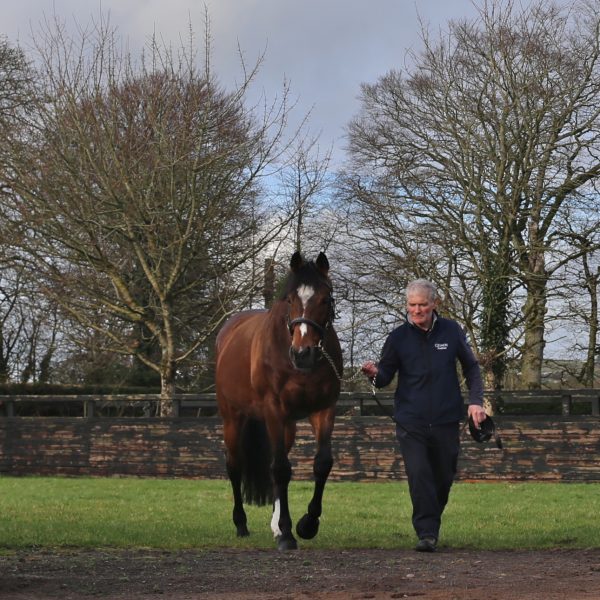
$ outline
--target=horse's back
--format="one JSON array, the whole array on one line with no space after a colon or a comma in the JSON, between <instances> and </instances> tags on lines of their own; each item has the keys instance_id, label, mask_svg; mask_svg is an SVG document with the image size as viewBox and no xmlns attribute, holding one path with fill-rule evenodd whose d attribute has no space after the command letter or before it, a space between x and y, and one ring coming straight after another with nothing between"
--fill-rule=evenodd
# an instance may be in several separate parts
<instances>
[{"instance_id":1,"label":"horse's back","mask_svg":"<svg viewBox=\"0 0 600 600\"><path fill-rule=\"evenodd\" d=\"M216 338L216 348L217 358L224 348L236 335L240 335L244 336L244 330L240 333L237 331L246 326L248 322L255 320L262 320L267 313L265 309L256 309L254 310L248 310L237 313L228 319L220 330Z\"/></svg>"}]
</instances>

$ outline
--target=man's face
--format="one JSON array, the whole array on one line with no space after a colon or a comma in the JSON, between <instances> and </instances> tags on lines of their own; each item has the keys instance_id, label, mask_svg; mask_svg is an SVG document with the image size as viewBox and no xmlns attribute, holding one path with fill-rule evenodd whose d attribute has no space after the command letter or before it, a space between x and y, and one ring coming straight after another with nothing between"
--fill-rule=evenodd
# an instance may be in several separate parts
<instances>
[{"instance_id":1,"label":"man's face","mask_svg":"<svg viewBox=\"0 0 600 600\"><path fill-rule=\"evenodd\" d=\"M435 302L429 299L429 297L425 292L416 291L409 294L407 300L407 311L412 323L422 329L427 330L431 327L433 319L433 312L436 306Z\"/></svg>"}]
</instances>

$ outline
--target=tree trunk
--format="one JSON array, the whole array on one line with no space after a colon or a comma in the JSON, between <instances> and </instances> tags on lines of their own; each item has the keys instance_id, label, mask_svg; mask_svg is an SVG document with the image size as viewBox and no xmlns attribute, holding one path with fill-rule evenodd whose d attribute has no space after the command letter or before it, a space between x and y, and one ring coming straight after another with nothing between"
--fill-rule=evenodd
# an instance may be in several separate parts
<instances>
[{"instance_id":1,"label":"tree trunk","mask_svg":"<svg viewBox=\"0 0 600 600\"><path fill-rule=\"evenodd\" d=\"M176 390L175 377L176 371L174 363L171 359L163 363L161 370L161 383L160 406L160 417L169 417L173 416L173 402Z\"/></svg>"},{"instance_id":2,"label":"tree trunk","mask_svg":"<svg viewBox=\"0 0 600 600\"><path fill-rule=\"evenodd\" d=\"M590 295L590 309L588 339L588 344L585 361L581 372L580 379L581 383L586 387L593 388L595 383L595 361L597 352L599 320L598 310L598 281L600 274L600 268L599 266L595 275L592 275L586 267L587 277L586 287Z\"/></svg>"},{"instance_id":3,"label":"tree trunk","mask_svg":"<svg viewBox=\"0 0 600 600\"><path fill-rule=\"evenodd\" d=\"M275 293L275 263L274 259L264 259L264 285L263 289L264 307L269 310L272 307Z\"/></svg>"},{"instance_id":4,"label":"tree trunk","mask_svg":"<svg viewBox=\"0 0 600 600\"><path fill-rule=\"evenodd\" d=\"M545 338L544 332L547 298L546 291L547 279L544 273L543 264L543 258L537 261L539 266L526 283L527 289L527 298L524 309L525 322L524 343L522 357L521 381L524 389L540 389L543 360L544 356Z\"/></svg>"},{"instance_id":5,"label":"tree trunk","mask_svg":"<svg viewBox=\"0 0 600 600\"><path fill-rule=\"evenodd\" d=\"M486 365L482 365L482 375L484 387L484 390L491 390L500 389L493 369L490 365L484 364ZM490 416L494 416L496 412L496 403L493 397L487 396L484 399L483 407Z\"/></svg>"},{"instance_id":6,"label":"tree trunk","mask_svg":"<svg viewBox=\"0 0 600 600\"><path fill-rule=\"evenodd\" d=\"M5 383L9 381L10 368L9 367L9 351L5 352L4 343L4 337L0 328L0 383Z\"/></svg>"},{"instance_id":7,"label":"tree trunk","mask_svg":"<svg viewBox=\"0 0 600 600\"><path fill-rule=\"evenodd\" d=\"M482 293L481 344L482 365L484 372L486 389L493 390L501 388L506 370L506 362L505 353L509 338L508 309L510 299L508 261L499 262L499 258L495 261L487 260L486 278L481 281Z\"/></svg>"}]
</instances>

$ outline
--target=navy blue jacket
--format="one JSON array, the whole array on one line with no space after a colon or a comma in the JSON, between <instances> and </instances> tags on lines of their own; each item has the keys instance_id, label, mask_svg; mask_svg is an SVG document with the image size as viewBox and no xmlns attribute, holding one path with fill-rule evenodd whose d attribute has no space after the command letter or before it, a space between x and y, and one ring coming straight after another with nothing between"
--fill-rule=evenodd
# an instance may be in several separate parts
<instances>
[{"instance_id":1,"label":"navy blue jacket","mask_svg":"<svg viewBox=\"0 0 600 600\"><path fill-rule=\"evenodd\" d=\"M465 333L457 322L436 316L432 328L427 332L407 322L392 331L385 342L374 383L377 388L389 385L397 371L398 379L395 394L394 415L397 422L404 424L427 425L438 425L461 421L464 416L464 403L458 378L456 361L460 361L469 391L469 403L483 405L483 386L478 362L467 341Z\"/></svg>"}]
</instances>

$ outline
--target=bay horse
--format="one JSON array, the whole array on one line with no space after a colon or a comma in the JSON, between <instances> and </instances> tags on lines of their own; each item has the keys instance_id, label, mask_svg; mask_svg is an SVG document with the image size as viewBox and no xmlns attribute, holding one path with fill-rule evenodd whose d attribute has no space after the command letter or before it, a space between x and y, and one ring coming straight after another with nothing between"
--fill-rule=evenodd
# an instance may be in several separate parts
<instances>
[{"instance_id":1,"label":"bay horse","mask_svg":"<svg viewBox=\"0 0 600 600\"><path fill-rule=\"evenodd\" d=\"M288 504L288 487L293 473L288 454L295 441L297 420L308 417L318 446L313 461L314 491L306 513L297 523L296 532L302 539L312 539L318 532L324 488L333 463L331 444L336 404L340 390L340 379L337 373L342 373L342 354L338 338L333 326L335 311L327 256L321 252L315 261L305 261L297 251L290 260L290 271L283 294L268 310L248 310L236 314L225 323L216 340L216 394L226 450L226 467L234 497L233 520L239 538L249 535L243 503L262 505L273 503L271 528L280 550L297 549L297 543L292 531L292 521Z\"/></svg>"}]
</instances>

